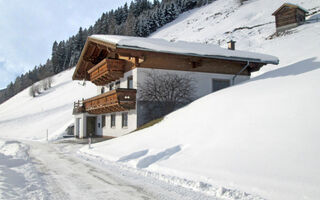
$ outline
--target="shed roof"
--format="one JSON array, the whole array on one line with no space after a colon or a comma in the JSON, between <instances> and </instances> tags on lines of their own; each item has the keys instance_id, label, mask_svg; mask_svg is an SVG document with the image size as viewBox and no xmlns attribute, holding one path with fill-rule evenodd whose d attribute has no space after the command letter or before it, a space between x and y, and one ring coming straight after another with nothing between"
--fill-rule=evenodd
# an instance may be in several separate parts
<instances>
[{"instance_id":1,"label":"shed roof","mask_svg":"<svg viewBox=\"0 0 320 200\"><path fill-rule=\"evenodd\" d=\"M180 41L176 42L170 42L166 40L162 39L149 38L135 37L124 36L106 35L93 35L88 38L90 38L112 45L117 48L130 49L148 51L165 53L185 55L192 56L202 57L206 57L218 59L230 60L243 61L248 61L267 64L279 64L279 58L269 55L237 50L229 50L221 47L217 45Z\"/></svg>"},{"instance_id":2,"label":"shed roof","mask_svg":"<svg viewBox=\"0 0 320 200\"><path fill-rule=\"evenodd\" d=\"M299 9L304 12L307 13L308 13L308 11L300 6L299 6L295 4L289 3L285 3L275 11L272 15L276 15L283 7L289 7L297 9Z\"/></svg>"}]
</instances>

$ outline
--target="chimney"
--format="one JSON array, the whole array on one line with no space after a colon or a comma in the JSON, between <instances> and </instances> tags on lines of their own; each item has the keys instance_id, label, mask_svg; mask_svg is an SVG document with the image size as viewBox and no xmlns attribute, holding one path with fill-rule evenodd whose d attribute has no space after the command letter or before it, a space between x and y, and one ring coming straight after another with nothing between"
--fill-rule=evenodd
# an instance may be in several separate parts
<instances>
[{"instance_id":1,"label":"chimney","mask_svg":"<svg viewBox=\"0 0 320 200\"><path fill-rule=\"evenodd\" d=\"M231 41L227 42L228 46L228 49L231 50L235 50L235 45L236 41L230 40Z\"/></svg>"}]
</instances>

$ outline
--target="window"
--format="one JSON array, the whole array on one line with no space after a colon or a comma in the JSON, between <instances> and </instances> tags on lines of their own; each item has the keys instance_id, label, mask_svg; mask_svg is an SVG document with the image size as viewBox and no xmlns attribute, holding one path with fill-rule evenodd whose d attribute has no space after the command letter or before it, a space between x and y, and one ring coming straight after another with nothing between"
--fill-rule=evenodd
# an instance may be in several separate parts
<instances>
[{"instance_id":1,"label":"window","mask_svg":"<svg viewBox=\"0 0 320 200\"><path fill-rule=\"evenodd\" d=\"M101 89L101 93L102 95L105 91L105 88L103 86Z\"/></svg>"},{"instance_id":2,"label":"window","mask_svg":"<svg viewBox=\"0 0 320 200\"><path fill-rule=\"evenodd\" d=\"M109 84L109 89L110 91L114 89L114 84L112 83Z\"/></svg>"},{"instance_id":3,"label":"window","mask_svg":"<svg viewBox=\"0 0 320 200\"><path fill-rule=\"evenodd\" d=\"M230 86L230 80L222 79L212 79L212 92L215 92L222 89Z\"/></svg>"},{"instance_id":4,"label":"window","mask_svg":"<svg viewBox=\"0 0 320 200\"><path fill-rule=\"evenodd\" d=\"M122 127L127 127L128 125L128 113L126 112L124 113L122 113Z\"/></svg>"},{"instance_id":5,"label":"window","mask_svg":"<svg viewBox=\"0 0 320 200\"><path fill-rule=\"evenodd\" d=\"M127 87L128 89L132 89L133 87L133 76L129 76L127 79Z\"/></svg>"},{"instance_id":6,"label":"window","mask_svg":"<svg viewBox=\"0 0 320 200\"><path fill-rule=\"evenodd\" d=\"M115 116L116 118L115 114L111 114L111 121L110 119L111 125L110 123L111 128L115 127L115 120L116 120Z\"/></svg>"},{"instance_id":7,"label":"window","mask_svg":"<svg viewBox=\"0 0 320 200\"><path fill-rule=\"evenodd\" d=\"M121 88L120 87L120 81L117 81L115 84L115 89Z\"/></svg>"},{"instance_id":8,"label":"window","mask_svg":"<svg viewBox=\"0 0 320 200\"><path fill-rule=\"evenodd\" d=\"M104 115L102 115L102 128L105 127L106 121L106 116Z\"/></svg>"}]
</instances>

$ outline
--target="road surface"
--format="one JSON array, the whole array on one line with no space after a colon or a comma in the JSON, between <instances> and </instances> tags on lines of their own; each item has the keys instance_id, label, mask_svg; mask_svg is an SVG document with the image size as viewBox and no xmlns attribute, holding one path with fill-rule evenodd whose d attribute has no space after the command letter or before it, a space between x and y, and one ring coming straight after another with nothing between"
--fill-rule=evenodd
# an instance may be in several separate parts
<instances>
[{"instance_id":1,"label":"road surface","mask_svg":"<svg viewBox=\"0 0 320 200\"><path fill-rule=\"evenodd\" d=\"M94 163L85 160L76 155L76 151L83 146L79 144L65 143L56 144L50 143L44 143L28 141L24 141L20 143L28 145L28 154L33 165L40 176L42 187L42 198L38 198L36 193L27 196L31 197L35 195L36 199L64 199L74 199L78 200L82 199L89 200L93 199L128 200L138 200L159 199L163 200L184 199L212 199L212 198L179 186L174 186L164 182L150 178L143 177L133 173L123 171L120 169L105 168Z\"/></svg>"}]
</instances>

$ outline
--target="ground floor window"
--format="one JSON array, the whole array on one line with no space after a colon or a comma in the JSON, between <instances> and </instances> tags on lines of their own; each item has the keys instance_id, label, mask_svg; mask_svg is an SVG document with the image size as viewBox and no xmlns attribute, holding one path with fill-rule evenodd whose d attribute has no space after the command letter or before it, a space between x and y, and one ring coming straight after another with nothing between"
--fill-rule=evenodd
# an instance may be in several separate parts
<instances>
[{"instance_id":1,"label":"ground floor window","mask_svg":"<svg viewBox=\"0 0 320 200\"><path fill-rule=\"evenodd\" d=\"M102 128L105 127L106 123L106 116L104 115L102 115Z\"/></svg>"},{"instance_id":2,"label":"ground floor window","mask_svg":"<svg viewBox=\"0 0 320 200\"><path fill-rule=\"evenodd\" d=\"M111 114L111 118L110 122L111 122L110 126L113 127L115 127L115 124L116 120L115 122L116 118L115 114Z\"/></svg>"},{"instance_id":3,"label":"ground floor window","mask_svg":"<svg viewBox=\"0 0 320 200\"><path fill-rule=\"evenodd\" d=\"M126 112L124 113L122 113L122 127L127 127L128 125L128 113Z\"/></svg>"},{"instance_id":4,"label":"ground floor window","mask_svg":"<svg viewBox=\"0 0 320 200\"><path fill-rule=\"evenodd\" d=\"M212 92L216 92L217 91L225 88L230 86L230 80L226 79L212 79Z\"/></svg>"}]
</instances>

